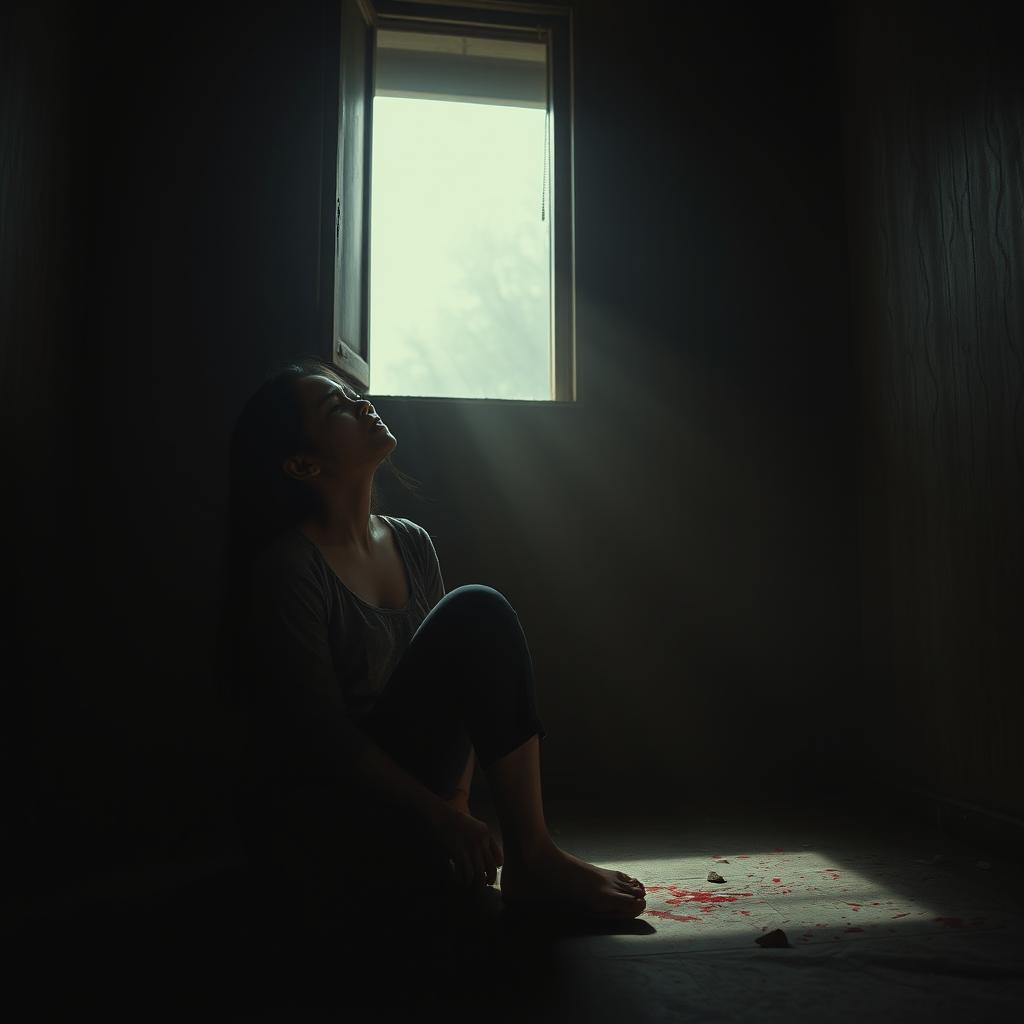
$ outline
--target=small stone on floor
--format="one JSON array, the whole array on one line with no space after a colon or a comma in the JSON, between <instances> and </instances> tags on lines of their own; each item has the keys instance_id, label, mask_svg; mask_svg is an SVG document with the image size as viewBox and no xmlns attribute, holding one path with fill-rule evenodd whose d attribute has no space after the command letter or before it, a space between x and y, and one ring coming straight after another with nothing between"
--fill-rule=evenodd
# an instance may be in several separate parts
<instances>
[{"instance_id":1,"label":"small stone on floor","mask_svg":"<svg viewBox=\"0 0 1024 1024\"><path fill-rule=\"evenodd\" d=\"M776 929L754 939L757 943L764 948L791 948L786 935L782 929Z\"/></svg>"}]
</instances>

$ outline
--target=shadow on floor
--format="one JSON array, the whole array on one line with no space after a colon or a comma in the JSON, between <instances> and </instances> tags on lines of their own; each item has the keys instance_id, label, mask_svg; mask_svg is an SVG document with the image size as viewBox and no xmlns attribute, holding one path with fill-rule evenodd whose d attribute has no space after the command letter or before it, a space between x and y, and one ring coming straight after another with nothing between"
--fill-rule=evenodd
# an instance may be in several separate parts
<instances>
[{"instance_id":1,"label":"shadow on floor","mask_svg":"<svg viewBox=\"0 0 1024 1024\"><path fill-rule=\"evenodd\" d=\"M595 863L629 869L649 885L648 915L613 927L582 926L558 917L518 922L504 910L498 890L481 888L473 901L451 891L434 905L404 870L380 870L376 876L396 879L351 904L342 916L315 925L273 910L260 881L232 866L160 892L89 899L77 909L38 913L16 931L13 979L38 1020L76 1020L94 1010L110 1020L333 1021L348 1008L368 1012L376 1022L426 1013L444 1020L638 1022L649 1024L685 1019L806 1020L1018 1020L1024 999L1020 871L983 848L964 846L898 815L877 820L864 809L818 805L789 814L782 808L715 808L700 814L672 807L629 819L603 809L552 811L548 819L564 849ZM777 927L788 933L789 948L761 949L756 937ZM713 866L729 879L711 892L706 876Z\"/></svg>"},{"instance_id":2,"label":"shadow on floor","mask_svg":"<svg viewBox=\"0 0 1024 1024\"><path fill-rule=\"evenodd\" d=\"M13 976L40 1019L79 1019L83 1013L102 1013L105 1019L171 1019L262 1020L285 1020L299 1010L303 1020L348 1008L374 1011L376 1017L430 1008L450 1014L486 1003L489 1020L518 1019L539 1001L552 1009L571 1005L575 967L562 953L562 942L579 936L643 932L651 927L639 920L608 926L563 923L556 918L520 920L505 913L498 889L483 888L473 900L450 892L439 906L429 900L412 909L398 895L394 909L353 906L344 918L314 926L262 910L258 885L242 869L228 869L160 897L108 900L67 915L36 916L22 925L15 936L17 966Z\"/></svg>"}]
</instances>

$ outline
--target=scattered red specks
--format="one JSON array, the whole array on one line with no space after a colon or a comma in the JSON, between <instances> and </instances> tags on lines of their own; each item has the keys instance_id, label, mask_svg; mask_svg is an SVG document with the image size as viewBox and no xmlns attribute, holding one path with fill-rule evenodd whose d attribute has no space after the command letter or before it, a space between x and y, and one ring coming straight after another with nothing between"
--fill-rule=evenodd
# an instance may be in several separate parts
<instances>
[{"instance_id":1,"label":"scattered red specks","mask_svg":"<svg viewBox=\"0 0 1024 1024\"><path fill-rule=\"evenodd\" d=\"M864 929L860 927L850 927L843 930L847 933L864 932Z\"/></svg>"},{"instance_id":2,"label":"scattered red specks","mask_svg":"<svg viewBox=\"0 0 1024 1024\"><path fill-rule=\"evenodd\" d=\"M712 906L701 907L701 913L709 913L713 912L715 908Z\"/></svg>"},{"instance_id":3,"label":"scattered red specks","mask_svg":"<svg viewBox=\"0 0 1024 1024\"><path fill-rule=\"evenodd\" d=\"M791 894L792 890L790 889L784 889L780 891L784 895Z\"/></svg>"},{"instance_id":4,"label":"scattered red specks","mask_svg":"<svg viewBox=\"0 0 1024 1024\"><path fill-rule=\"evenodd\" d=\"M746 910L740 910L739 913L744 916L750 916L751 912L752 911Z\"/></svg>"},{"instance_id":5,"label":"scattered red specks","mask_svg":"<svg viewBox=\"0 0 1024 1024\"><path fill-rule=\"evenodd\" d=\"M826 924L822 923L819 923L815 924L816 929L817 928L823 928L828 927Z\"/></svg>"},{"instance_id":6,"label":"scattered red specks","mask_svg":"<svg viewBox=\"0 0 1024 1024\"><path fill-rule=\"evenodd\" d=\"M964 924L963 919L958 917L938 917L933 919L934 921L942 924L948 927L962 928Z\"/></svg>"},{"instance_id":7,"label":"scattered red specks","mask_svg":"<svg viewBox=\"0 0 1024 1024\"><path fill-rule=\"evenodd\" d=\"M677 905L682 902L718 903L731 902L736 902L739 898L753 896L750 892L717 895L707 891L681 889L673 885L666 886L674 898L664 901L670 905Z\"/></svg>"},{"instance_id":8,"label":"scattered red specks","mask_svg":"<svg viewBox=\"0 0 1024 1024\"><path fill-rule=\"evenodd\" d=\"M658 891L665 887L656 885L649 885L644 887L647 893Z\"/></svg>"},{"instance_id":9,"label":"scattered red specks","mask_svg":"<svg viewBox=\"0 0 1024 1024\"><path fill-rule=\"evenodd\" d=\"M859 910L862 905L858 903L847 902L846 905L850 906L855 910Z\"/></svg>"},{"instance_id":10,"label":"scattered red specks","mask_svg":"<svg viewBox=\"0 0 1024 1024\"><path fill-rule=\"evenodd\" d=\"M677 915L667 911L650 910L645 912L646 915L683 922L700 920L698 916L682 915Z\"/></svg>"},{"instance_id":11,"label":"scattered red specks","mask_svg":"<svg viewBox=\"0 0 1024 1024\"><path fill-rule=\"evenodd\" d=\"M898 919L904 917L909 916L909 912L905 912L892 916L894 917L890 919Z\"/></svg>"}]
</instances>

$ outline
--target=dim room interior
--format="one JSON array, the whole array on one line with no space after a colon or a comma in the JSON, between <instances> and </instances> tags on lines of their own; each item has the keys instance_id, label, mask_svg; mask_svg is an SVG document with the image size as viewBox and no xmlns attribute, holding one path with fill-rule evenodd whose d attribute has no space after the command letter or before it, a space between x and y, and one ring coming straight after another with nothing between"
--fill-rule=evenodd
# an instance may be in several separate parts
<instances>
[{"instance_id":1,"label":"dim room interior","mask_svg":"<svg viewBox=\"0 0 1024 1024\"><path fill-rule=\"evenodd\" d=\"M117 6L56 1L8 5L0 16L0 240L7 525L8 854L13 858L5 924L13 979L42 1020L93 1012L124 1019L307 1021L360 1011L506 1020L1019 1020L1024 1004L1022 645L1024 614L1024 79L1019 5L847 0L800 3L298 1L275 5ZM612 924L507 912L498 882L434 906L401 866L350 878L355 911L325 931L279 927L250 868L231 809L243 738L211 653L221 607L228 441L241 405L272 369L305 354L331 359L340 336L373 373L363 387L398 442L393 463L419 486L379 471L380 511L421 525L432 537L447 589L483 583L508 598L529 641L541 718L544 813L553 841L578 858L637 877L646 888L644 913ZM445 54L472 67L504 61L541 89L526 100L448 102L427 77ZM371 147L358 167L349 160L349 112L371 53L378 61ZM462 39L455 15L487 26L537 24L534 40L467 32L474 45L415 49L424 25ZM500 837L501 823L485 772L474 772L469 807ZM349 30L380 17L376 52Z\"/></svg>"}]
</instances>

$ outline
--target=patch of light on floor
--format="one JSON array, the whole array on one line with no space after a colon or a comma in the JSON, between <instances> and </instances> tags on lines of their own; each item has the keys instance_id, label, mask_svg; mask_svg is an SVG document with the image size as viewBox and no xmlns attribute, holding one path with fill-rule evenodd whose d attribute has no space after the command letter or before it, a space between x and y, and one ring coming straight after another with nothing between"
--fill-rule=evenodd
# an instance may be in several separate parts
<instances>
[{"instance_id":1,"label":"patch of light on floor","mask_svg":"<svg viewBox=\"0 0 1024 1024\"><path fill-rule=\"evenodd\" d=\"M999 926L999 909L980 907L976 898L958 902L956 894L943 890L943 883L915 865L883 863L880 859L861 855L845 861L812 850L790 851L778 849L769 852L721 854L715 857L618 858L600 866L621 870L641 880L647 889L647 910L636 920L648 923L656 931L612 936L617 952L660 952L709 943L747 945L764 934L781 928L791 946L882 938L914 929L924 931L953 928L990 928ZM724 882L708 882L709 870L722 875Z\"/></svg>"}]
</instances>

